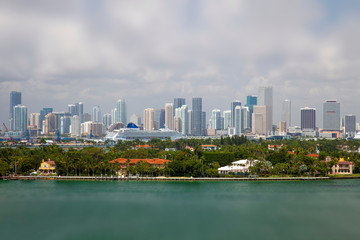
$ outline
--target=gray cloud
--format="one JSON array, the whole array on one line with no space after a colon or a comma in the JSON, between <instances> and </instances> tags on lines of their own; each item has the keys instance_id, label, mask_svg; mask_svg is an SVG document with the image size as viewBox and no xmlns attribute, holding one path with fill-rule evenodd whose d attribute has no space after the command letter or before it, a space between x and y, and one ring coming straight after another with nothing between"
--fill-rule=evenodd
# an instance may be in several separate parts
<instances>
[{"instance_id":1,"label":"gray cloud","mask_svg":"<svg viewBox=\"0 0 360 240\"><path fill-rule=\"evenodd\" d=\"M284 98L291 98L293 105L293 119L298 122L300 107L309 106L318 107L318 119L321 120L322 102L326 99L339 99L342 104L342 112L360 114L356 103L359 99L360 84L359 77L360 36L358 11L360 6L352 1L341 1L341 8L327 1L221 1L102 1L15 1L0 2L0 63L1 121L7 121L9 94L11 90L23 91L23 103L29 107L30 112L38 112L42 107L53 106L58 111L65 111L67 103L83 101L88 112L94 104L99 104L105 113L114 107L117 99L124 98L128 101L129 113L141 113L145 107L163 107L164 102L171 102L174 97L185 96L190 104L191 97L203 97L205 110L216 108L227 110L232 100L238 99L244 101L247 94L257 94L257 86L265 84L274 86L275 121L279 121L281 102ZM334 18L332 9L340 9Z\"/></svg>"}]
</instances>

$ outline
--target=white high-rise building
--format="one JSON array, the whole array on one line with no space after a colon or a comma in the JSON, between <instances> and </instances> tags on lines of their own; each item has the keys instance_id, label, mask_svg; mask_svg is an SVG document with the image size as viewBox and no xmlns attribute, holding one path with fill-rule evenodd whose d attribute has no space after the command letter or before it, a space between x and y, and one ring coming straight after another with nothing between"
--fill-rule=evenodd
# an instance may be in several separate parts
<instances>
[{"instance_id":1,"label":"white high-rise building","mask_svg":"<svg viewBox=\"0 0 360 240\"><path fill-rule=\"evenodd\" d=\"M286 124L287 128L289 128L291 125L291 101L287 99L283 101L282 108L282 121L287 123Z\"/></svg>"},{"instance_id":2,"label":"white high-rise building","mask_svg":"<svg viewBox=\"0 0 360 240\"><path fill-rule=\"evenodd\" d=\"M231 117L231 110L225 110L227 111L223 111L223 115L224 123L223 129L227 129L232 126Z\"/></svg>"},{"instance_id":3,"label":"white high-rise building","mask_svg":"<svg viewBox=\"0 0 360 240\"><path fill-rule=\"evenodd\" d=\"M189 131L189 124L188 111L188 107L187 105L183 105L180 109L180 116L182 123L182 134L184 135L188 135Z\"/></svg>"},{"instance_id":4,"label":"white high-rise building","mask_svg":"<svg viewBox=\"0 0 360 240\"><path fill-rule=\"evenodd\" d=\"M117 109L115 108L111 110L111 124L116 123L116 115Z\"/></svg>"},{"instance_id":5,"label":"white high-rise building","mask_svg":"<svg viewBox=\"0 0 360 240\"><path fill-rule=\"evenodd\" d=\"M267 131L271 133L273 121L273 88L270 86L262 86L260 87L259 88L259 92L258 96L257 105L267 106L268 107L267 110L268 113L266 117L267 125Z\"/></svg>"},{"instance_id":6,"label":"white high-rise building","mask_svg":"<svg viewBox=\"0 0 360 240\"><path fill-rule=\"evenodd\" d=\"M250 128L250 114L249 107L236 106L235 109L235 130L235 134L239 136L241 135L241 133L245 132L245 130Z\"/></svg>"},{"instance_id":7,"label":"white high-rise building","mask_svg":"<svg viewBox=\"0 0 360 240\"><path fill-rule=\"evenodd\" d=\"M100 106L94 106L92 112L92 121L95 122L102 122L102 119Z\"/></svg>"},{"instance_id":8,"label":"white high-rise building","mask_svg":"<svg viewBox=\"0 0 360 240\"><path fill-rule=\"evenodd\" d=\"M213 129L220 130L222 128L221 123L221 111L218 109L214 109L213 108L212 113L210 120L211 124L210 123L210 128Z\"/></svg>"},{"instance_id":9,"label":"white high-rise building","mask_svg":"<svg viewBox=\"0 0 360 240\"><path fill-rule=\"evenodd\" d=\"M23 105L17 105L13 107L13 131L21 132L25 132L27 129L27 120L28 122L27 113L27 107Z\"/></svg>"},{"instance_id":10,"label":"white high-rise building","mask_svg":"<svg viewBox=\"0 0 360 240\"><path fill-rule=\"evenodd\" d=\"M121 122L125 124L127 124L127 111L126 104L124 99L121 99L117 101L116 108L116 122Z\"/></svg>"},{"instance_id":11,"label":"white high-rise building","mask_svg":"<svg viewBox=\"0 0 360 240\"><path fill-rule=\"evenodd\" d=\"M79 116L75 115L71 118L71 125L70 130L71 136L80 136L81 132L81 118Z\"/></svg>"},{"instance_id":12,"label":"white high-rise building","mask_svg":"<svg viewBox=\"0 0 360 240\"><path fill-rule=\"evenodd\" d=\"M173 104L171 103L166 103L165 106L165 125L168 129L173 130L174 130L174 124L173 119L174 121L173 115L174 111L173 110Z\"/></svg>"}]
</instances>

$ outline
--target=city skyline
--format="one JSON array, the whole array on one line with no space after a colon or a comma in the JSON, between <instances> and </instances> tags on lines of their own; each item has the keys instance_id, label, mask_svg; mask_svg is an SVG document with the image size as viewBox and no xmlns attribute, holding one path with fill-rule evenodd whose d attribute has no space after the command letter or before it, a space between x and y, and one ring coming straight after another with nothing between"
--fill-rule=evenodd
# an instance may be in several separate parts
<instances>
[{"instance_id":1,"label":"city skyline","mask_svg":"<svg viewBox=\"0 0 360 240\"><path fill-rule=\"evenodd\" d=\"M27 105L29 113L39 112L40 109L50 107L57 111L65 111L68 103L84 102L84 112L91 113L92 106L99 105L103 113L110 113L118 99L126 99L129 109L128 116L134 113L141 114L146 107L163 108L163 103L170 102L176 97L186 98L189 108L193 97L200 96L203 100L203 109L209 117L212 109L228 110L229 103L237 99L245 105L246 95L257 94L259 86L273 86L273 122L277 124L281 119L281 104L284 99L291 99L293 112L292 125L299 125L300 113L296 110L306 106L322 109L323 100L334 99L341 103L342 116L348 114L360 115L360 110L356 103L360 101L359 61L360 57L358 42L360 31L358 27L360 3L356 1L281 1L260 2L254 1L224 1L220 4L208 1L174 3L165 1L153 3L140 2L126 3L87 1L38 4L15 1L1 2L0 13L6 19L0 27L0 63L0 99L2 103L0 121L7 123L8 93L12 91L22 92L22 104ZM317 120L321 128L323 120L320 113Z\"/></svg>"}]
</instances>

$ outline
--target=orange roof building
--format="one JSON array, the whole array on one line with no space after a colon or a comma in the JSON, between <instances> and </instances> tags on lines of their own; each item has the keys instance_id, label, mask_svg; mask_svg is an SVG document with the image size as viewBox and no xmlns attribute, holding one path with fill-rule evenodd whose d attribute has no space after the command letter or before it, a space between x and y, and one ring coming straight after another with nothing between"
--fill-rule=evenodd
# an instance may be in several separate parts
<instances>
[{"instance_id":1,"label":"orange roof building","mask_svg":"<svg viewBox=\"0 0 360 240\"><path fill-rule=\"evenodd\" d=\"M156 158L152 159L130 159L130 165L135 166L138 162L142 161L148 163L152 166L161 168L163 167L171 161L169 160L162 159ZM128 159L124 158L120 158L110 161L110 163L118 163L120 164L120 168L126 168L126 167L128 163Z\"/></svg>"}]
</instances>

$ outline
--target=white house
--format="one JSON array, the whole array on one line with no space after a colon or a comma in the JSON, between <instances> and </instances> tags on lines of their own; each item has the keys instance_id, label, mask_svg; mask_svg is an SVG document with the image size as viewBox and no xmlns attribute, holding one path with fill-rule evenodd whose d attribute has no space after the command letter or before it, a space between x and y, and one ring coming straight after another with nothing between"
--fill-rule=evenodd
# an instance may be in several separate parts
<instances>
[{"instance_id":1,"label":"white house","mask_svg":"<svg viewBox=\"0 0 360 240\"><path fill-rule=\"evenodd\" d=\"M254 165L259 160L250 160L246 159L244 160L240 160L233 162L232 161L232 165L218 168L218 173L221 174L238 173L242 173L249 172L249 167Z\"/></svg>"}]
</instances>

